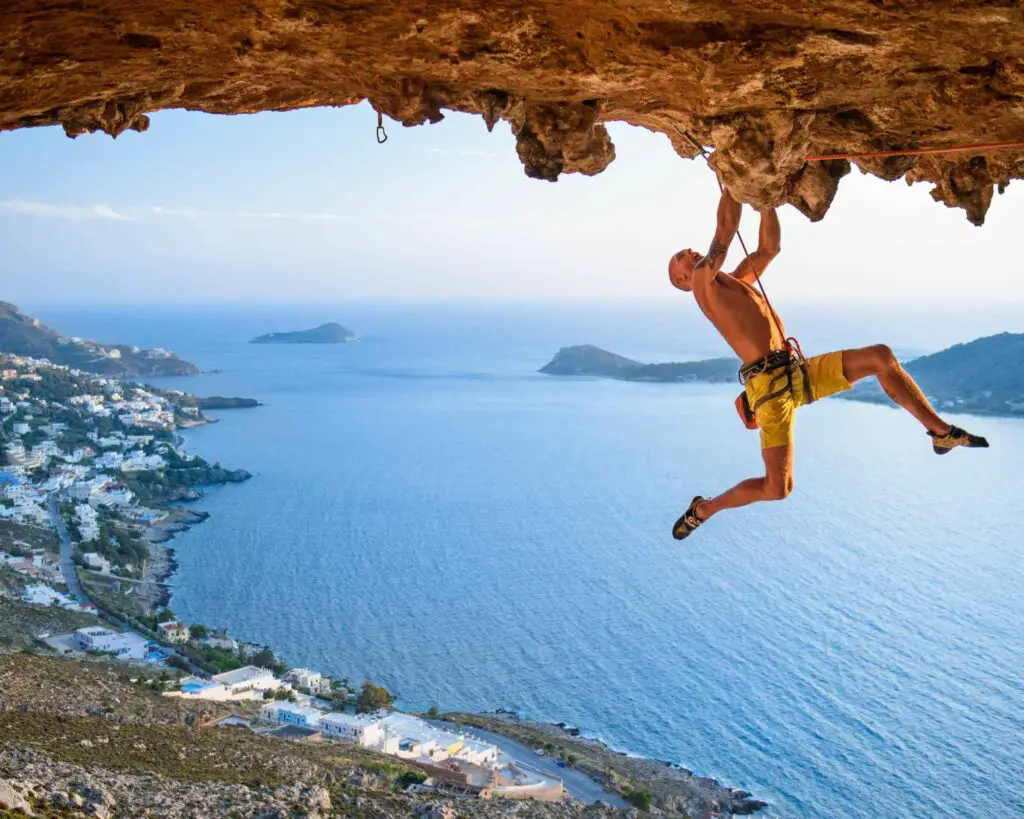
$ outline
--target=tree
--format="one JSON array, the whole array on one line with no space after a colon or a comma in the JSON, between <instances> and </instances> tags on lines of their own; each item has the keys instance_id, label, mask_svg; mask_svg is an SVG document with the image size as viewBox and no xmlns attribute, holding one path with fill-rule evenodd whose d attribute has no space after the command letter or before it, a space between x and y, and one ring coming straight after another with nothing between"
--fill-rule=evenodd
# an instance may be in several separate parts
<instances>
[{"instance_id":1,"label":"tree","mask_svg":"<svg viewBox=\"0 0 1024 819\"><path fill-rule=\"evenodd\" d=\"M623 788L623 796L625 800L637 808L643 811L648 811L652 803L652 797L650 791L633 789L630 785Z\"/></svg>"},{"instance_id":2,"label":"tree","mask_svg":"<svg viewBox=\"0 0 1024 819\"><path fill-rule=\"evenodd\" d=\"M206 626L197 623L192 625L189 630L191 637L197 640L201 640L207 637L209 632Z\"/></svg>"},{"instance_id":3,"label":"tree","mask_svg":"<svg viewBox=\"0 0 1024 819\"><path fill-rule=\"evenodd\" d=\"M265 668L272 668L276 663L276 659L269 648L265 648L250 657L250 661L253 665Z\"/></svg>"},{"instance_id":4,"label":"tree","mask_svg":"<svg viewBox=\"0 0 1024 819\"><path fill-rule=\"evenodd\" d=\"M384 688L366 680L363 684L356 702L356 709L358 713L367 713L382 709L390 708L396 698Z\"/></svg>"},{"instance_id":5,"label":"tree","mask_svg":"<svg viewBox=\"0 0 1024 819\"><path fill-rule=\"evenodd\" d=\"M167 664L173 667L186 672L191 672L191 668L188 662L183 658L176 654L172 654L167 659Z\"/></svg>"}]
</instances>

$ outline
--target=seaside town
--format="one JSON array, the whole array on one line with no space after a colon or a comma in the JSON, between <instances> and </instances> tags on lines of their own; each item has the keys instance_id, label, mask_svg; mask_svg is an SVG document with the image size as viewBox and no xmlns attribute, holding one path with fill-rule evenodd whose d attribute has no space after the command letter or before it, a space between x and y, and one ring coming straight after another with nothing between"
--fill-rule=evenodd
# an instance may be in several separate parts
<instances>
[{"instance_id":1,"label":"seaside town","mask_svg":"<svg viewBox=\"0 0 1024 819\"><path fill-rule=\"evenodd\" d=\"M211 463L185 450L178 431L211 422L202 408L251 407L252 399L199 398L180 391L160 389L27 356L0 354L0 590L2 653L17 650L75 660L115 663L137 684L180 704L203 701L230 709L210 725L239 729L286 745L344 743L356 751L390 757L407 771L400 784L405 793L468 799L499 797L557 803L569 799L648 809L653 795L632 783L637 778L669 785L660 802L701 807L700 816L725 816L758 810L764 803L681 768L649 760L633 760L553 726L507 723L501 716L455 715L458 723L441 719L436 707L419 716L395 710L393 694L368 680L359 687L308 669L289 669L270 648L234 639L225 629L180 622L170 609L166 582L176 567L166 541L207 516L188 507L202 486L247 480L250 474Z\"/></svg>"},{"instance_id":2,"label":"seaside town","mask_svg":"<svg viewBox=\"0 0 1024 819\"><path fill-rule=\"evenodd\" d=\"M196 486L249 477L211 464L182 450L176 430L208 422L194 396L137 385L29 357L0 355L0 429L3 437L0 458L0 593L15 594L23 603L97 617L95 623L66 632L34 635L48 651L63 657L106 657L159 673L164 696L229 703L239 711L226 721L278 739L306 742L341 741L393 756L424 772L416 787L462 796L497 795L555 801L565 798L562 780L506 755L496 746L389 708L394 698L384 689L366 682L360 692L308 669L287 669L267 648L233 640L225 631L181 624L168 609L161 584L173 568L169 560L158 561L161 540L195 519L169 502L197 498Z\"/></svg>"}]
</instances>

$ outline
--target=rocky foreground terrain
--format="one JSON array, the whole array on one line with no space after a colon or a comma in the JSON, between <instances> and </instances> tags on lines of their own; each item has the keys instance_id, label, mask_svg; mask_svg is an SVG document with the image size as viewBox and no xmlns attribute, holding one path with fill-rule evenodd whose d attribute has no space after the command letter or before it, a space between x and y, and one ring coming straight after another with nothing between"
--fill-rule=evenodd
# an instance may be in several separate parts
<instances>
[{"instance_id":1,"label":"rocky foreground terrain","mask_svg":"<svg viewBox=\"0 0 1024 819\"><path fill-rule=\"evenodd\" d=\"M278 819L345 816L450 819L455 817L594 818L624 815L610 807L573 804L445 799L432 794L413 795L404 790L402 776L412 771L396 760L337 743L299 744L257 736L244 728L217 728L208 723L229 713L224 707L165 698L139 683L129 667L51 659L18 653L0 655L0 816L79 817L110 819L117 817L224 817Z\"/></svg>"}]
</instances>

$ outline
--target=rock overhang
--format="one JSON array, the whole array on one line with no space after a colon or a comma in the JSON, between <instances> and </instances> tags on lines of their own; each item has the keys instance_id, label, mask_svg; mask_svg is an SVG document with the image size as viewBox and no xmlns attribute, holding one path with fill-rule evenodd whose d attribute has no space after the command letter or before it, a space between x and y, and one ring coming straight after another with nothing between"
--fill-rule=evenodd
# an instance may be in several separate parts
<instances>
[{"instance_id":1,"label":"rock overhang","mask_svg":"<svg viewBox=\"0 0 1024 819\"><path fill-rule=\"evenodd\" d=\"M0 9L0 129L61 124L69 136L94 131L146 130L149 112L174 107L222 114L348 105L367 100L381 113L408 126L437 122L447 109L481 115L490 127L500 119L510 123L526 174L553 182L563 173L599 174L616 156L604 123L617 120L665 134L681 157L695 158L701 145L714 151L709 162L736 197L756 206L792 204L813 220L823 218L851 164L848 160L807 161L807 155L853 153L1024 140L1024 12L1017 0L736 0L727 4L708 0L566 0L562 1L450 0L404 3L325 0L165 0L156 4L125 0L11 0ZM1001 150L854 160L863 171L885 179L932 183L934 199L964 209L970 221L981 225L995 192L1024 174L1024 147Z\"/></svg>"}]
</instances>

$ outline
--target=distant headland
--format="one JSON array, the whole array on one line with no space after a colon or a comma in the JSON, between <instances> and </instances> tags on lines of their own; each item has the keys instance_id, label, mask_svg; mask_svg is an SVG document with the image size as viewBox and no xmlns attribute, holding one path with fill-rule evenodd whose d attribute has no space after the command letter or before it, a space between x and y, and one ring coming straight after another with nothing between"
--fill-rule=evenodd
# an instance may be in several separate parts
<instances>
[{"instance_id":1,"label":"distant headland","mask_svg":"<svg viewBox=\"0 0 1024 819\"><path fill-rule=\"evenodd\" d=\"M715 383L735 382L740 361L727 357L679 363L646 364L621 356L591 345L577 345L560 349L553 359L538 371L550 375L602 377L628 381L661 382L668 383L701 381Z\"/></svg>"},{"instance_id":2,"label":"distant headland","mask_svg":"<svg viewBox=\"0 0 1024 819\"><path fill-rule=\"evenodd\" d=\"M118 378L157 377L199 374L200 370L194 365L161 348L147 350L134 346L119 344L103 344L76 337L68 337L43 324L39 320L25 314L14 304L0 301L0 349L9 354L47 360L52 363L91 373Z\"/></svg>"},{"instance_id":3,"label":"distant headland","mask_svg":"<svg viewBox=\"0 0 1024 819\"><path fill-rule=\"evenodd\" d=\"M268 344L280 343L285 344L308 343L312 344L341 343L357 340L354 332L334 322L324 324L312 329L299 331L268 333L252 339L249 343Z\"/></svg>"},{"instance_id":4,"label":"distant headland","mask_svg":"<svg viewBox=\"0 0 1024 819\"><path fill-rule=\"evenodd\" d=\"M1006 332L953 346L939 352L912 360L904 366L938 410L979 414L1024 417L1024 334ZM856 384L853 390L842 394L844 398L876 403L891 403L875 379Z\"/></svg>"},{"instance_id":5,"label":"distant headland","mask_svg":"<svg viewBox=\"0 0 1024 819\"><path fill-rule=\"evenodd\" d=\"M1024 334L1003 333L982 338L908 361L905 367L938 410L979 414L1024 417ZM739 361L732 358L718 358L682 363L644 364L590 345L564 347L539 372L552 375L601 377L627 381L735 383ZM845 399L884 404L892 403L873 378L857 384L853 390L838 394Z\"/></svg>"}]
</instances>

